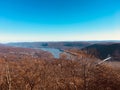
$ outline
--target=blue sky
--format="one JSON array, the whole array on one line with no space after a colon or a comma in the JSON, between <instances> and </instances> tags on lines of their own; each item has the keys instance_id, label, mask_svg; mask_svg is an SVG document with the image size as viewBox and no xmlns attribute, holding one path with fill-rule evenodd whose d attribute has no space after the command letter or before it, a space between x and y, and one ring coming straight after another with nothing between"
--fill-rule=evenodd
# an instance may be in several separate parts
<instances>
[{"instance_id":1,"label":"blue sky","mask_svg":"<svg viewBox=\"0 0 120 90\"><path fill-rule=\"evenodd\" d=\"M35 41L68 41L99 40L120 40L120 35L119 37L120 31L120 0L0 0L0 42L20 42L24 41L28 42Z\"/></svg>"}]
</instances>

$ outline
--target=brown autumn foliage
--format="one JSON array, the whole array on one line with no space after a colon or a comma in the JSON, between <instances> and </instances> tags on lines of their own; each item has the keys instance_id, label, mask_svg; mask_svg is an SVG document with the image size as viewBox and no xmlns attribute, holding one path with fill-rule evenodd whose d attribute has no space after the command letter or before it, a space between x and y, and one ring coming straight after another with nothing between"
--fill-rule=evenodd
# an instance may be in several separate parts
<instances>
[{"instance_id":1,"label":"brown autumn foliage","mask_svg":"<svg viewBox=\"0 0 120 90\"><path fill-rule=\"evenodd\" d=\"M53 57L51 53L44 51L43 51L39 49L34 49L26 48L16 47L8 46L2 45L4 46L0 46L0 57L6 57L10 59L8 60L21 60L29 57L32 58L30 57L35 58L42 58L46 60L49 58L50 59L54 58Z\"/></svg>"},{"instance_id":2,"label":"brown autumn foliage","mask_svg":"<svg viewBox=\"0 0 120 90\"><path fill-rule=\"evenodd\" d=\"M69 60L64 57L66 57L65 55L61 58L60 59L56 59L50 58L50 56L45 54L46 56L46 58L40 57L33 57L30 53L30 55L23 54L25 55L17 54L19 53L19 49L18 52L15 54L8 53L6 50L5 55L6 55L5 57L3 53L1 53L0 60L0 90L120 90L120 72L118 72L119 68L116 70L106 64L96 65L96 59L86 55L87 54L82 55L84 57L80 58L79 56L72 59L69 58ZM73 51L81 55L83 53L81 52Z\"/></svg>"},{"instance_id":3,"label":"brown autumn foliage","mask_svg":"<svg viewBox=\"0 0 120 90\"><path fill-rule=\"evenodd\" d=\"M120 90L120 74L112 69L112 68L106 65L102 65L96 66L94 62L96 61L92 60L89 57L89 60L84 58L83 60L65 60L61 59L55 60L42 60L42 58L38 59L40 58L35 59L31 57L26 57L25 59L21 60L14 61L10 60L7 58L1 58L0 61L0 90Z\"/></svg>"}]
</instances>

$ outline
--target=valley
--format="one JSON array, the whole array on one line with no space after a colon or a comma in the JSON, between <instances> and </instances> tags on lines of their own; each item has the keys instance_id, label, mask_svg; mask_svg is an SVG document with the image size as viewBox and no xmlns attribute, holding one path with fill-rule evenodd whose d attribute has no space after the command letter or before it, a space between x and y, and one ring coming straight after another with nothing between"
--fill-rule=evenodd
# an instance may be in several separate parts
<instances>
[{"instance_id":1,"label":"valley","mask_svg":"<svg viewBox=\"0 0 120 90\"><path fill-rule=\"evenodd\" d=\"M70 41L68 46L67 46L63 46L59 43L52 46L55 46L57 47L51 47L51 46L47 47L46 46L42 47L38 44L37 43L37 48L32 42L32 47L28 43L24 43L24 45L20 43L13 44L7 45L9 44L0 44L0 66L1 70L0 75L0 90L109 90L119 90L120 88L120 69L119 65L120 63L119 59L120 53L120 44L119 42L115 43L96 43L87 44L86 46L86 44L81 47L80 43L77 45L72 42L71 44ZM108 53L109 54L111 55L112 59L104 62L105 63L100 63L103 59L107 58ZM72 47L70 46L72 43Z\"/></svg>"}]
</instances>

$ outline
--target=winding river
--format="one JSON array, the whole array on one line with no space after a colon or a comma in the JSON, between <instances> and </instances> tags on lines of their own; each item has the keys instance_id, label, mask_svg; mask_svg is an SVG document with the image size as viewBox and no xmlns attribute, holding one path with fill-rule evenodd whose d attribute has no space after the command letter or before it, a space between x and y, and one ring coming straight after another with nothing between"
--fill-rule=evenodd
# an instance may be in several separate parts
<instances>
[{"instance_id":1,"label":"winding river","mask_svg":"<svg viewBox=\"0 0 120 90\"><path fill-rule=\"evenodd\" d=\"M59 49L55 48L40 48L41 50L50 52L50 54L51 52L54 57L55 58L59 58L60 53L61 53L63 52Z\"/></svg>"}]
</instances>

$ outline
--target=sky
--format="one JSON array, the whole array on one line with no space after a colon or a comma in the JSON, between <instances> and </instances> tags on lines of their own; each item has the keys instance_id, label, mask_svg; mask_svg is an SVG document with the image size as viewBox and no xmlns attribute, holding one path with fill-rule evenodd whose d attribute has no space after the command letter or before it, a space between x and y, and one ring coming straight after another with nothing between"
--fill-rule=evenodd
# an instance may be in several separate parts
<instances>
[{"instance_id":1,"label":"sky","mask_svg":"<svg viewBox=\"0 0 120 90\"><path fill-rule=\"evenodd\" d=\"M99 40L120 40L120 35L119 37L120 31L120 0L0 0L0 42L20 42L51 41L80 41Z\"/></svg>"}]
</instances>

